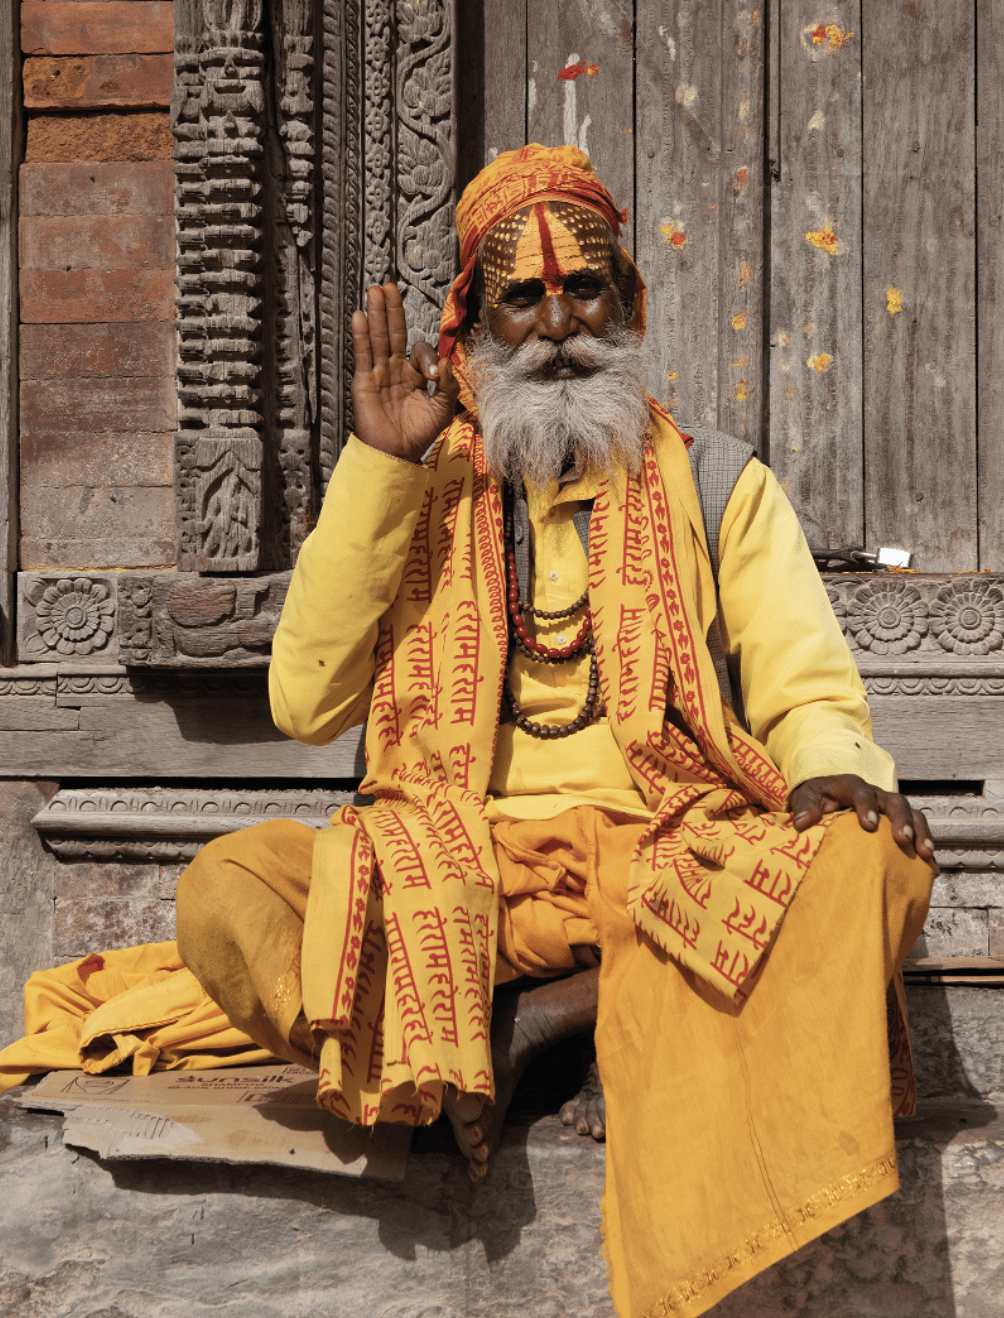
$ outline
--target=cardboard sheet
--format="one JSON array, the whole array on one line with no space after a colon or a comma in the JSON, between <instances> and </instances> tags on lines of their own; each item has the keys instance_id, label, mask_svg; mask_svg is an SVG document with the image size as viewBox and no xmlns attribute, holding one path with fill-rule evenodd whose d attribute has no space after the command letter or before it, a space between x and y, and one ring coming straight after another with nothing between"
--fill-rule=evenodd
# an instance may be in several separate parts
<instances>
[{"instance_id":1,"label":"cardboard sheet","mask_svg":"<svg viewBox=\"0 0 1004 1318\"><path fill-rule=\"evenodd\" d=\"M93 1150L106 1159L151 1157L281 1165L351 1176L403 1180L411 1138L411 1128L384 1124L365 1129L343 1121L316 1105L317 1075L305 1068L281 1063L268 1066L161 1072L144 1077L128 1075L93 1075L64 1071L49 1073L39 1085L15 1098L20 1107L63 1112L65 1117L63 1133L65 1143Z\"/></svg>"}]
</instances>

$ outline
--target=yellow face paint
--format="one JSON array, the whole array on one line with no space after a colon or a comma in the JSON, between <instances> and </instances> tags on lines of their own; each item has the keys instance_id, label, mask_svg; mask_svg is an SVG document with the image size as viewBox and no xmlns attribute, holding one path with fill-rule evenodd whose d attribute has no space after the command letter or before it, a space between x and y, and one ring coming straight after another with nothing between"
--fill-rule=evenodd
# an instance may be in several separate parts
<instances>
[{"instance_id":1,"label":"yellow face paint","mask_svg":"<svg viewBox=\"0 0 1004 1318\"><path fill-rule=\"evenodd\" d=\"M498 306L512 284L540 280L544 285L547 295L559 295L571 273L589 269L612 281L611 231L604 219L589 208L563 202L540 202L509 217L492 228L481 243L480 254L487 305L493 309Z\"/></svg>"}]
</instances>

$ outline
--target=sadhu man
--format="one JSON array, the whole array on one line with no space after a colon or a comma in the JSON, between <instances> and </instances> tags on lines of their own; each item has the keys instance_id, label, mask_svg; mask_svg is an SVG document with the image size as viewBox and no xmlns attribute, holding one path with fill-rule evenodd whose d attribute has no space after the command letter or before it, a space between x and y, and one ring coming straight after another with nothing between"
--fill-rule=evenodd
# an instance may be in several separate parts
<instances>
[{"instance_id":1,"label":"sadhu man","mask_svg":"<svg viewBox=\"0 0 1004 1318\"><path fill-rule=\"evenodd\" d=\"M927 824L896 790L892 760L873 744L864 692L791 507L770 474L738 441L681 429L644 391L644 282L617 240L622 218L580 150L532 146L497 157L467 188L456 211L463 264L444 311L439 351L422 342L411 350L398 289L374 287L353 319L355 428L333 475L316 528L302 548L272 650L271 699L277 725L303 742L323 745L366 718L369 807L344 807L325 831L277 820L210 843L182 877L178 893L179 953L235 1027L273 1054L318 1068L320 1102L352 1122L429 1122L446 1110L475 1179L487 1173L513 1089L529 1058L556 1040L594 1027L607 1133L605 1229L614 1304L620 1316L699 1314L758 1271L897 1188L892 1115L912 1108L913 1082L898 966L923 926L934 868ZM582 1101L578 1120L599 1134L604 1114ZM728 659L738 671L741 699L724 677Z\"/></svg>"}]
</instances>

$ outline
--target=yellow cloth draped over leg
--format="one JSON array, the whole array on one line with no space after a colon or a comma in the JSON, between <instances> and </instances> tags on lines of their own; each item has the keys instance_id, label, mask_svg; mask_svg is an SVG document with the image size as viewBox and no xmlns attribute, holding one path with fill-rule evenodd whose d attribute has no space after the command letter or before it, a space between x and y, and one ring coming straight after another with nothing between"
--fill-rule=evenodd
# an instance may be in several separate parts
<instances>
[{"instance_id":1,"label":"yellow cloth draped over leg","mask_svg":"<svg viewBox=\"0 0 1004 1318\"><path fill-rule=\"evenodd\" d=\"M898 1188L890 1090L890 1047L902 1050L895 1070L911 1069L906 1032L887 1027L887 986L924 924L934 867L899 851L884 817L875 836L864 832L850 813L835 819L791 906L755 990L742 1007L729 1002L647 939L628 913L630 857L642 827L582 806L552 820L500 824L494 834L504 891L514 885L524 895L500 921L499 958L519 973L539 974L543 962L569 967L586 921L593 923L602 953L596 1043L607 1108L607 1168L603 1221L614 1305L621 1318L700 1315L750 1277Z\"/></svg>"}]
</instances>

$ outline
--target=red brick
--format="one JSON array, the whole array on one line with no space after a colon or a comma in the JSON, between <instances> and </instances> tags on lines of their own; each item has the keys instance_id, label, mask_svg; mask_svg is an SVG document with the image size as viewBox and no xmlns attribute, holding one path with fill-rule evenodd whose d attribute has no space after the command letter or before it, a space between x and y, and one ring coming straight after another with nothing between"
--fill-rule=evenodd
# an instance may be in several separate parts
<instances>
[{"instance_id":1,"label":"red brick","mask_svg":"<svg viewBox=\"0 0 1004 1318\"><path fill-rule=\"evenodd\" d=\"M173 215L173 165L167 161L139 163L98 163L26 164L21 167L19 177L19 211L21 216L98 215Z\"/></svg>"},{"instance_id":2,"label":"red brick","mask_svg":"<svg viewBox=\"0 0 1004 1318\"><path fill-rule=\"evenodd\" d=\"M21 49L24 54L45 54L54 55L173 52L173 4L165 0L23 0L21 10Z\"/></svg>"},{"instance_id":3,"label":"red brick","mask_svg":"<svg viewBox=\"0 0 1004 1318\"><path fill-rule=\"evenodd\" d=\"M143 269L174 270L176 248L174 216L52 216L30 215L21 218L19 226L19 261L21 270L94 270L113 271Z\"/></svg>"},{"instance_id":4,"label":"red brick","mask_svg":"<svg viewBox=\"0 0 1004 1318\"><path fill-rule=\"evenodd\" d=\"M58 109L94 107L152 107L169 105L173 79L173 56L168 54L144 55L143 54L52 57L29 57L24 64L24 103L27 109Z\"/></svg>"},{"instance_id":5,"label":"red brick","mask_svg":"<svg viewBox=\"0 0 1004 1318\"><path fill-rule=\"evenodd\" d=\"M164 320L134 323L92 324L22 325L20 332L20 379L24 381L56 378L97 377L173 376L176 368L176 332L172 323Z\"/></svg>"},{"instance_id":6,"label":"red brick","mask_svg":"<svg viewBox=\"0 0 1004 1318\"><path fill-rule=\"evenodd\" d=\"M172 569L176 562L175 544L172 525L170 536L154 539L142 531L103 539L47 539L25 535L20 542L20 563L23 571L83 571L116 570L121 568Z\"/></svg>"},{"instance_id":7,"label":"red brick","mask_svg":"<svg viewBox=\"0 0 1004 1318\"><path fill-rule=\"evenodd\" d=\"M84 486L159 487L172 487L174 432L153 433L139 432L69 432L41 431L26 435L22 432L20 444L22 481L51 488L68 488Z\"/></svg>"},{"instance_id":8,"label":"red brick","mask_svg":"<svg viewBox=\"0 0 1004 1318\"><path fill-rule=\"evenodd\" d=\"M110 431L165 432L175 429L177 407L174 378L170 377L151 379L144 378L108 379L60 379L22 382L20 423L22 433L53 431L65 433Z\"/></svg>"},{"instance_id":9,"label":"red brick","mask_svg":"<svg viewBox=\"0 0 1004 1318\"><path fill-rule=\"evenodd\" d=\"M29 117L27 131L26 162L115 162L171 160L174 144L168 114L143 112L123 113L102 113L33 115Z\"/></svg>"},{"instance_id":10,"label":"red brick","mask_svg":"<svg viewBox=\"0 0 1004 1318\"><path fill-rule=\"evenodd\" d=\"M20 276L21 321L31 323L80 323L117 322L174 319L174 271L59 271L23 270Z\"/></svg>"},{"instance_id":11,"label":"red brick","mask_svg":"<svg viewBox=\"0 0 1004 1318\"><path fill-rule=\"evenodd\" d=\"M170 566L174 560L174 499L172 487L83 486L59 488L34 483L30 473L22 473L20 492L21 564L25 570Z\"/></svg>"}]
</instances>

